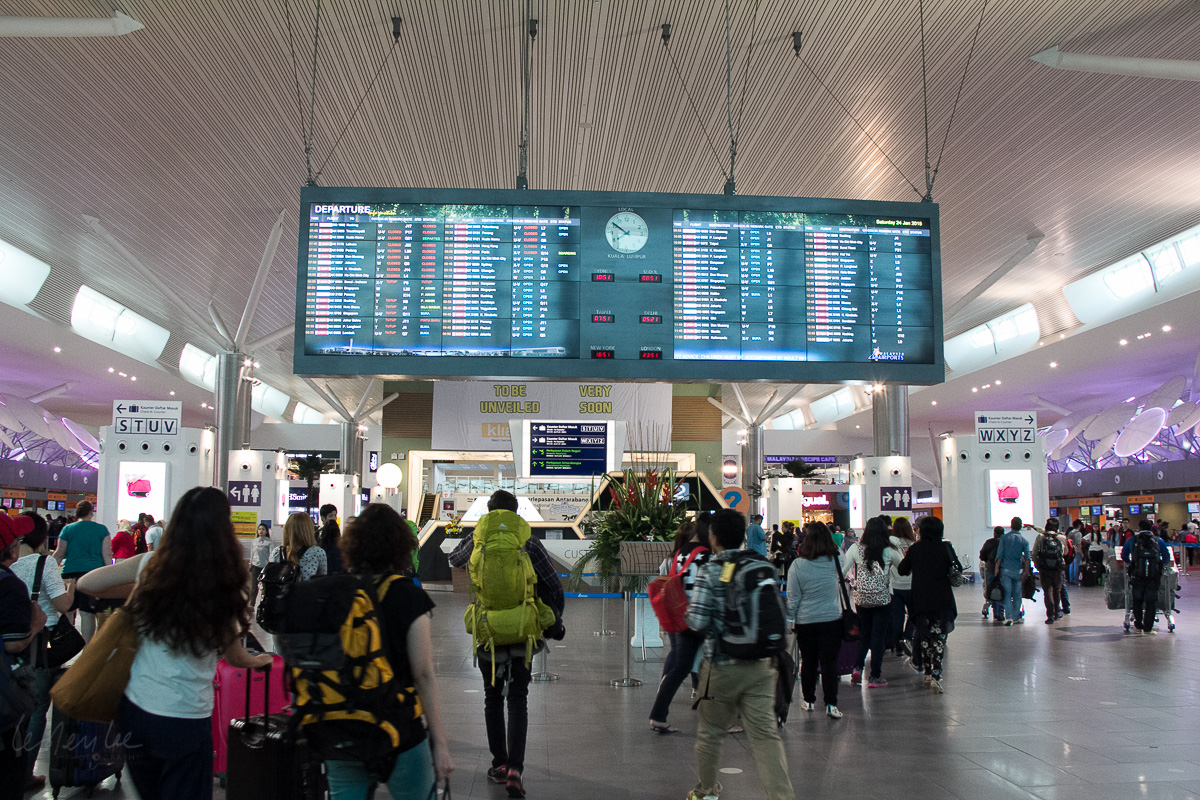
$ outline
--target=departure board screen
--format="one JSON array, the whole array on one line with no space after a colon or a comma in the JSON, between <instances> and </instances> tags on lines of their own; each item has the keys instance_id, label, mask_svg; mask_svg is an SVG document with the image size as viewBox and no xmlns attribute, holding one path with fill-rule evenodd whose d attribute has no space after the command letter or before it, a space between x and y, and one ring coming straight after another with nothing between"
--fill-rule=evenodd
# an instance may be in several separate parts
<instances>
[{"instance_id":1,"label":"departure board screen","mask_svg":"<svg viewBox=\"0 0 1200 800\"><path fill-rule=\"evenodd\" d=\"M302 191L295 364L297 374L660 380L885 381L924 384L943 381L938 216L935 204L789 198L621 193L404 189L339 189L307 187Z\"/></svg>"}]
</instances>

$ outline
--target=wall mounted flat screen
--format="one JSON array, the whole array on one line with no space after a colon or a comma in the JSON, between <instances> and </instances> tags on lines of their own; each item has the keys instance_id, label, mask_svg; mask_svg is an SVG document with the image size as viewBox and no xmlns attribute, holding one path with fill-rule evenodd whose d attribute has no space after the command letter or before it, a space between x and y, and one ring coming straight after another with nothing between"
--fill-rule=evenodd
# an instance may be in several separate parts
<instances>
[{"instance_id":1,"label":"wall mounted flat screen","mask_svg":"<svg viewBox=\"0 0 1200 800\"><path fill-rule=\"evenodd\" d=\"M1138 516L1141 512L1141 508L1139 504L1130 504L1128 508L1130 516Z\"/></svg>"},{"instance_id":2,"label":"wall mounted flat screen","mask_svg":"<svg viewBox=\"0 0 1200 800\"><path fill-rule=\"evenodd\" d=\"M613 421L562 421L525 419L521 421L522 430L521 441L524 446L521 457L520 477L536 480L590 480L616 469L614 426Z\"/></svg>"},{"instance_id":3,"label":"wall mounted flat screen","mask_svg":"<svg viewBox=\"0 0 1200 800\"><path fill-rule=\"evenodd\" d=\"M933 204L741 196L579 192L305 187L301 194L295 371L307 375L388 375L402 377L548 378L654 380L891 381L924 385L944 381L938 207Z\"/></svg>"},{"instance_id":4,"label":"wall mounted flat screen","mask_svg":"<svg viewBox=\"0 0 1200 800\"><path fill-rule=\"evenodd\" d=\"M1193 515L1200 515L1200 502L1190 502L1187 504L1188 514Z\"/></svg>"}]
</instances>

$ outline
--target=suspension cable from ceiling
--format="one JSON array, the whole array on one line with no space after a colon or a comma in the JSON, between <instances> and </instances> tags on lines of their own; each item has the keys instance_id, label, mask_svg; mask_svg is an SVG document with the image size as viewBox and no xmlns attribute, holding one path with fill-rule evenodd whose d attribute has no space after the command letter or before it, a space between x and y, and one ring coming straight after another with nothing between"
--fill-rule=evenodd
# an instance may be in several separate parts
<instances>
[{"instance_id":1,"label":"suspension cable from ceiling","mask_svg":"<svg viewBox=\"0 0 1200 800\"><path fill-rule=\"evenodd\" d=\"M737 144L733 121L732 98L732 45L730 0L725 0L725 20L727 97L726 98L728 131L730 140L729 149L729 159L730 167L724 190L725 195L736 195L736 188L735 167Z\"/></svg>"},{"instance_id":2,"label":"suspension cable from ceiling","mask_svg":"<svg viewBox=\"0 0 1200 800\"><path fill-rule=\"evenodd\" d=\"M359 99L325 158L316 172L315 179L319 180L327 163L334 154L341 141L363 104L366 98L373 88L383 69L392 58L397 48L401 30L401 17L392 17L392 30L393 42L381 61L369 83Z\"/></svg>"},{"instance_id":3,"label":"suspension cable from ceiling","mask_svg":"<svg viewBox=\"0 0 1200 800\"><path fill-rule=\"evenodd\" d=\"M793 47L795 56L842 110L844 111L888 162L913 190L919 196L923 196L921 191L879 144L866 128L821 78L801 54L801 35L798 31L793 33Z\"/></svg>"},{"instance_id":4,"label":"suspension cable from ceiling","mask_svg":"<svg viewBox=\"0 0 1200 800\"><path fill-rule=\"evenodd\" d=\"M681 72L670 48L669 44L671 36L671 23L664 23L662 27L661 39L675 73L682 87L704 136L723 176L728 182L729 176L725 171L717 149L700 115L695 101L688 89Z\"/></svg>"},{"instance_id":5,"label":"suspension cable from ceiling","mask_svg":"<svg viewBox=\"0 0 1200 800\"><path fill-rule=\"evenodd\" d=\"M743 75L743 81L738 110L736 128L736 137L740 139L740 134L744 111L746 94L755 39L757 35L757 28L760 0L756 0L752 20Z\"/></svg>"},{"instance_id":6,"label":"suspension cable from ceiling","mask_svg":"<svg viewBox=\"0 0 1200 800\"><path fill-rule=\"evenodd\" d=\"M922 202L932 202L932 183L929 142L929 116L926 45L924 14L924 0L919 0L919 23L921 58L922 87L923 92L924 131L926 193L922 196Z\"/></svg>"},{"instance_id":7,"label":"suspension cable from ceiling","mask_svg":"<svg viewBox=\"0 0 1200 800\"><path fill-rule=\"evenodd\" d=\"M304 139L304 114L303 103L299 79L299 68L294 44L293 29L290 11L290 0L285 0L284 6L289 48L292 62L292 72L294 80L298 112L298 117L302 139Z\"/></svg>"},{"instance_id":8,"label":"suspension cable from ceiling","mask_svg":"<svg viewBox=\"0 0 1200 800\"><path fill-rule=\"evenodd\" d=\"M519 148L519 170L516 179L516 189L523 190L528 188L528 156L530 133L531 101L531 58L532 44L535 42L538 30L538 20L532 17L532 0L526 0L525 11L526 29L522 38L523 77L523 123Z\"/></svg>"},{"instance_id":9,"label":"suspension cable from ceiling","mask_svg":"<svg viewBox=\"0 0 1200 800\"><path fill-rule=\"evenodd\" d=\"M315 90L317 77L319 37L321 17L321 0L317 0L316 15L313 44L312 73L311 79L308 130L305 142L305 154L307 181L307 185L315 185L314 177L311 160L315 125Z\"/></svg>"},{"instance_id":10,"label":"suspension cable from ceiling","mask_svg":"<svg viewBox=\"0 0 1200 800\"><path fill-rule=\"evenodd\" d=\"M983 0L980 16L978 20L954 102L943 140L929 180L929 190L932 194L932 187L937 177L944 152L955 118L958 104L963 92L968 73L976 47L989 0Z\"/></svg>"}]
</instances>

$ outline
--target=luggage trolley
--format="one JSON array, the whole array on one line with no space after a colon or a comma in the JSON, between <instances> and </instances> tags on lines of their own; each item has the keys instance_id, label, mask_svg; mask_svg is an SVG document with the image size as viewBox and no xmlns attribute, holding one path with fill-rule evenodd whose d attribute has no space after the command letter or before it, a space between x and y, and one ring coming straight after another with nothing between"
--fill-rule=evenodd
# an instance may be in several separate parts
<instances>
[{"instance_id":1,"label":"luggage trolley","mask_svg":"<svg viewBox=\"0 0 1200 800\"><path fill-rule=\"evenodd\" d=\"M1131 584L1123 562L1113 554L1108 557L1107 568L1109 582L1106 588L1106 599L1111 610L1119 609L1122 595L1125 614L1123 625L1125 632L1130 632L1132 625L1132 595ZM1176 628L1174 615L1178 610L1175 604L1178 594L1178 569L1173 561L1164 565L1163 573L1159 583L1159 590L1156 605L1156 613L1161 613L1166 620L1168 632L1174 632Z\"/></svg>"}]
</instances>

